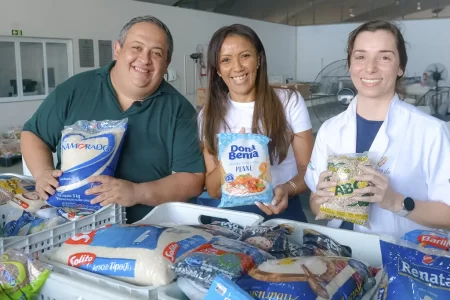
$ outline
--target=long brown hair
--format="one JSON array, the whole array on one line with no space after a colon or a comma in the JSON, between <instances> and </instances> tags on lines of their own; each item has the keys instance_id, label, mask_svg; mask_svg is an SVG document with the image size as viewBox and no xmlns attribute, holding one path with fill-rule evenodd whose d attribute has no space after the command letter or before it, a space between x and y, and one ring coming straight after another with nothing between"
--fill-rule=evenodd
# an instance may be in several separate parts
<instances>
[{"instance_id":1,"label":"long brown hair","mask_svg":"<svg viewBox=\"0 0 450 300\"><path fill-rule=\"evenodd\" d=\"M261 41L255 32L250 28L244 25L238 24L230 25L221 28L215 32L209 44L207 57L208 69L208 84L206 102L202 112L201 136L203 137L204 146L210 154L217 155L217 135L222 125L229 128L225 121L225 117L227 113L228 100L227 96L229 89L221 77L217 73L219 69L219 55L225 38L231 35L235 35L240 36L248 40L255 48L259 57L260 65L258 69L255 83L256 87L256 96L252 124L252 133L264 134L271 139L268 146L269 150L270 160L272 164L277 161L281 163L286 157L293 137L292 132L287 122L283 105L272 87L269 85L267 73L267 63L265 50Z\"/></svg>"}]
</instances>

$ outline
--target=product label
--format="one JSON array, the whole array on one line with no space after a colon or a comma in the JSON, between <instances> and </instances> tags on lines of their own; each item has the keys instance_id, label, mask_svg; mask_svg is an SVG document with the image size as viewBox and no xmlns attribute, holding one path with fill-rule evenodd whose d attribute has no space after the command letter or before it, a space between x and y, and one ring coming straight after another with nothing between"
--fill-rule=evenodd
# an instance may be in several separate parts
<instances>
[{"instance_id":1,"label":"product label","mask_svg":"<svg viewBox=\"0 0 450 300\"><path fill-rule=\"evenodd\" d=\"M220 207L224 207L253 204L257 201L268 203L273 199L273 193L271 184L270 163L267 145L270 139L262 135L254 134L229 134L221 133L219 136L219 158L222 169L222 197Z\"/></svg>"},{"instance_id":2,"label":"product label","mask_svg":"<svg viewBox=\"0 0 450 300\"><path fill-rule=\"evenodd\" d=\"M204 237L197 235L196 235L189 238L176 242L170 244L165 248L163 253L164 257L168 259L172 263L176 261L177 257L178 258L187 252L198 247L199 246L206 243L207 241Z\"/></svg>"},{"instance_id":3,"label":"product label","mask_svg":"<svg viewBox=\"0 0 450 300\"><path fill-rule=\"evenodd\" d=\"M321 206L319 210L325 214L324 218L326 219L328 218L332 219L337 217L348 220L350 222L361 225L365 224L368 220L368 215L364 214L359 214L353 213L334 210L326 207Z\"/></svg>"},{"instance_id":4,"label":"product label","mask_svg":"<svg viewBox=\"0 0 450 300\"><path fill-rule=\"evenodd\" d=\"M416 300L427 299L448 299L450 294L450 257L437 255L430 255L422 252L416 249L393 244L381 240L380 244L382 253L383 264L387 271L389 278L389 285L386 291L387 299L412 299Z\"/></svg>"},{"instance_id":5,"label":"product label","mask_svg":"<svg viewBox=\"0 0 450 300\"><path fill-rule=\"evenodd\" d=\"M89 177L100 175L113 176L121 149L123 136L127 127L127 121L123 120L119 121L114 121L94 122L80 121L75 124L64 129L62 133L61 144L61 169L64 173L58 179L60 185L56 190L55 194L51 195L47 201L52 207L65 207L79 209L93 210L95 211L101 209L100 204L91 205L90 201L99 195L85 195L86 190L98 185L98 183L89 183Z\"/></svg>"},{"instance_id":6,"label":"product label","mask_svg":"<svg viewBox=\"0 0 450 300\"><path fill-rule=\"evenodd\" d=\"M330 188L330 191L334 192L335 194L338 198L344 196L352 195L356 189L361 189L368 186L368 182L364 181L357 181L353 179L348 181L342 182L340 182L338 186Z\"/></svg>"},{"instance_id":7,"label":"product label","mask_svg":"<svg viewBox=\"0 0 450 300\"><path fill-rule=\"evenodd\" d=\"M91 272L102 275L120 277L135 277L135 267L136 261L133 259L107 258L98 257L92 253L79 253L69 256L68 265Z\"/></svg>"},{"instance_id":8,"label":"product label","mask_svg":"<svg viewBox=\"0 0 450 300\"><path fill-rule=\"evenodd\" d=\"M148 225L149 226L138 226L114 225L105 230L100 229L98 230L76 235L65 242L69 244L98 246L102 247L115 248L127 247L128 248L141 248L151 250L156 249L160 235L168 228Z\"/></svg>"}]
</instances>

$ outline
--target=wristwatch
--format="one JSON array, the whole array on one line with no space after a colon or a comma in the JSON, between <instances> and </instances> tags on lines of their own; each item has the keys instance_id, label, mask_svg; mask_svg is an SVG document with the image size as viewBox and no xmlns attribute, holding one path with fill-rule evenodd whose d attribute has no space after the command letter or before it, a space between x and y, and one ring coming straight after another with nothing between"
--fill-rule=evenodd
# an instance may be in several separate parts
<instances>
[{"instance_id":1,"label":"wristwatch","mask_svg":"<svg viewBox=\"0 0 450 300\"><path fill-rule=\"evenodd\" d=\"M402 210L396 214L402 217L405 217L414 210L415 206L415 204L414 200L410 197L405 197L403 201L403 205Z\"/></svg>"}]
</instances>

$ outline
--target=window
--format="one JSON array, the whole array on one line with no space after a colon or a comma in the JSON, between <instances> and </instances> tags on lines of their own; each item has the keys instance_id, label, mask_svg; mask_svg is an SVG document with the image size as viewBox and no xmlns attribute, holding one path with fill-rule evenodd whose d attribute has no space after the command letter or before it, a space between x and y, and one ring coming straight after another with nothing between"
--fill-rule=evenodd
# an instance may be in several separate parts
<instances>
[{"instance_id":1,"label":"window","mask_svg":"<svg viewBox=\"0 0 450 300\"><path fill-rule=\"evenodd\" d=\"M72 43L70 40L48 39L13 37L0 37L0 102L13 102L18 101L41 100L45 98L55 87L73 75Z\"/></svg>"}]
</instances>

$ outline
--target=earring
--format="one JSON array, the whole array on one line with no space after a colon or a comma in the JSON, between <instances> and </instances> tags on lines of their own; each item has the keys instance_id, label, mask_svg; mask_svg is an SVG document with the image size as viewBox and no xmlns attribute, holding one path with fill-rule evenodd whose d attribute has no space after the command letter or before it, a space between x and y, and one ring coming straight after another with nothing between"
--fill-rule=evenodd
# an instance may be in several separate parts
<instances>
[{"instance_id":1,"label":"earring","mask_svg":"<svg viewBox=\"0 0 450 300\"><path fill-rule=\"evenodd\" d=\"M222 77L220 73L218 72L216 73L219 75L217 76Z\"/></svg>"}]
</instances>

